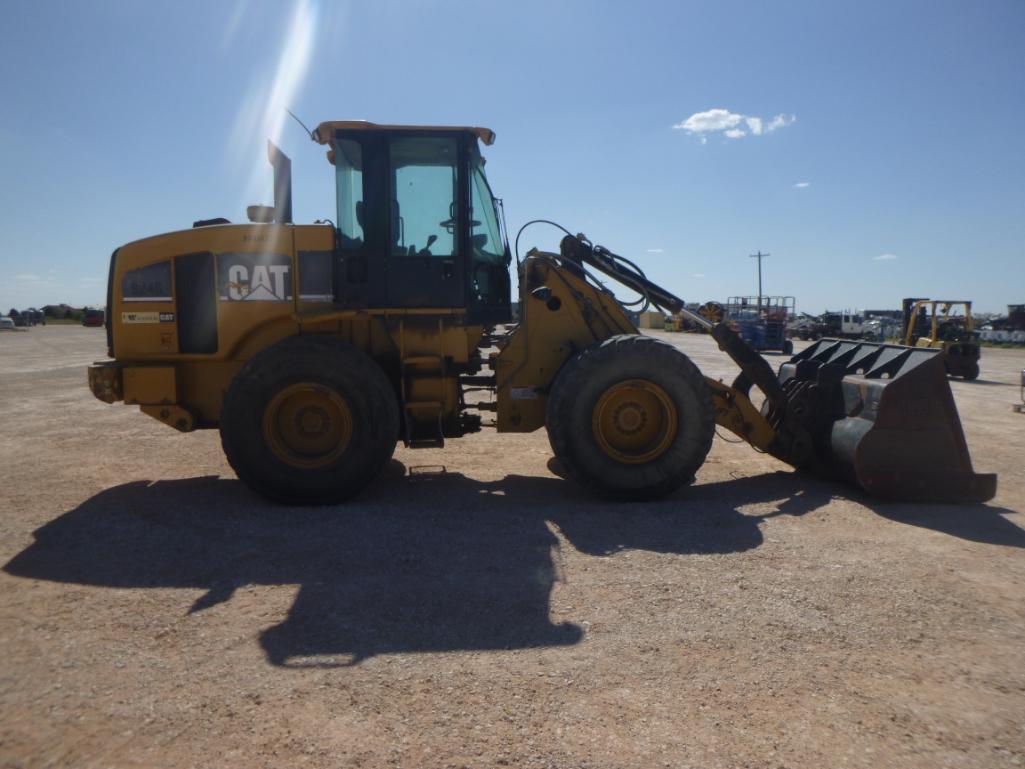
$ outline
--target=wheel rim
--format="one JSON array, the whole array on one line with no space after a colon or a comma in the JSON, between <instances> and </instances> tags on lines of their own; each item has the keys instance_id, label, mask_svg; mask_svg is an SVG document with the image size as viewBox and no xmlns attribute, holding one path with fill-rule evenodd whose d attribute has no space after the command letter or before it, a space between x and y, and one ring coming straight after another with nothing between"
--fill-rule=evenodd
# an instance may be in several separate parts
<instances>
[{"instance_id":1,"label":"wheel rim","mask_svg":"<svg viewBox=\"0 0 1025 769\"><path fill-rule=\"evenodd\" d=\"M263 434L268 447L279 460L295 467L313 469L329 465L345 452L351 440L353 428L352 412L345 398L335 390L319 384L303 382L291 385L278 392L266 407L263 419Z\"/></svg>"},{"instance_id":2,"label":"wheel rim","mask_svg":"<svg viewBox=\"0 0 1025 769\"><path fill-rule=\"evenodd\" d=\"M618 383L605 391L594 408L592 418L592 430L599 447L610 457L627 464L640 464L652 461L666 452L676 437L678 420L676 407L664 389L648 380L634 379Z\"/></svg>"}]
</instances>

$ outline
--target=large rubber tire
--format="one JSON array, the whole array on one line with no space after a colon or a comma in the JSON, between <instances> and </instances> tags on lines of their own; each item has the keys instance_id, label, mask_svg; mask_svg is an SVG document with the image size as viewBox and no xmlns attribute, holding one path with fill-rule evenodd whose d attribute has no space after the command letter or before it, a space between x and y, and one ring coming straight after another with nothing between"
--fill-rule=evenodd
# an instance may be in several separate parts
<instances>
[{"instance_id":1,"label":"large rubber tire","mask_svg":"<svg viewBox=\"0 0 1025 769\"><path fill-rule=\"evenodd\" d=\"M548 400L546 419L551 448L569 475L583 485L607 497L622 500L647 500L662 497L693 479L711 447L715 426L712 396L702 374L686 355L670 344L643 335L621 335L583 351L566 363L554 381ZM630 432L637 432L649 425L663 425L652 432L651 440L639 445L630 444Z\"/></svg>"},{"instance_id":2,"label":"large rubber tire","mask_svg":"<svg viewBox=\"0 0 1025 769\"><path fill-rule=\"evenodd\" d=\"M978 378L980 372L980 368L978 362L974 362L967 367L963 374L963 378L968 381L972 381Z\"/></svg>"},{"instance_id":3,"label":"large rubber tire","mask_svg":"<svg viewBox=\"0 0 1025 769\"><path fill-rule=\"evenodd\" d=\"M280 503L300 505L323 505L341 502L363 489L393 455L399 432L399 411L394 388L378 365L356 347L331 337L310 335L293 337L268 348L250 359L232 381L224 400L220 422L221 444L228 460L240 479L259 494Z\"/></svg>"},{"instance_id":4,"label":"large rubber tire","mask_svg":"<svg viewBox=\"0 0 1025 769\"><path fill-rule=\"evenodd\" d=\"M782 349L782 353L789 356L793 355L794 349L793 340L787 339L784 343Z\"/></svg>"}]
</instances>

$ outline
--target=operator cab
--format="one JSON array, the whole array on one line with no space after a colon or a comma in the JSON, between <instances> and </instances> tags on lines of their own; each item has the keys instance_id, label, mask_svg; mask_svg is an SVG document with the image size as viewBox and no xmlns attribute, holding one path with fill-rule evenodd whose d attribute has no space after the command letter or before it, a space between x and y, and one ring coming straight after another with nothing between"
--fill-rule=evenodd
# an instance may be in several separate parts
<instances>
[{"instance_id":1,"label":"operator cab","mask_svg":"<svg viewBox=\"0 0 1025 769\"><path fill-rule=\"evenodd\" d=\"M366 307L466 309L468 322L495 323L510 321L509 249L500 221L497 203L486 180L479 142L491 145L495 133L485 128L459 127L384 126L362 121L322 122L313 133L314 140L329 146L328 159L336 168L338 265L334 295L344 307Z\"/></svg>"}]
</instances>

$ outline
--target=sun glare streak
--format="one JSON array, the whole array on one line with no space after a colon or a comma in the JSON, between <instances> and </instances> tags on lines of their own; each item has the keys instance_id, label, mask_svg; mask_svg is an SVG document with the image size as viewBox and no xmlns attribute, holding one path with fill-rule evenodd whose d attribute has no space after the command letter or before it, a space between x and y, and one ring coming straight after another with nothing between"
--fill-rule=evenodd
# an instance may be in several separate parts
<instances>
[{"instance_id":1,"label":"sun glare streak","mask_svg":"<svg viewBox=\"0 0 1025 769\"><path fill-rule=\"evenodd\" d=\"M310 0L296 0L273 77L268 77L270 73L263 73L251 87L247 96L240 106L230 140L229 154L236 169L246 168L248 180L244 187L242 206L260 202L270 202L271 186L271 171L266 159L265 141L269 139L278 145L287 116L286 108L292 107L304 83L315 46L318 12L316 4Z\"/></svg>"},{"instance_id":2,"label":"sun glare streak","mask_svg":"<svg viewBox=\"0 0 1025 769\"><path fill-rule=\"evenodd\" d=\"M228 50L233 43L240 24L248 12L249 0L237 0L229 18L222 37L221 46L222 52Z\"/></svg>"}]
</instances>

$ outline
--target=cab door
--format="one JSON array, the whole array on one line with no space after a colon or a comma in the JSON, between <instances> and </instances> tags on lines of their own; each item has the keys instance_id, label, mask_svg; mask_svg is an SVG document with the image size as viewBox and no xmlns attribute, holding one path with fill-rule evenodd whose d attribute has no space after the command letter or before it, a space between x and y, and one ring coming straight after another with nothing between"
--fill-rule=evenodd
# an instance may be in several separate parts
<instances>
[{"instance_id":1,"label":"cab door","mask_svg":"<svg viewBox=\"0 0 1025 769\"><path fill-rule=\"evenodd\" d=\"M413 133L389 136L388 198L389 226L387 281L388 305L392 307L429 308L465 307L465 246L467 195L465 172L465 136L457 133Z\"/></svg>"}]
</instances>

